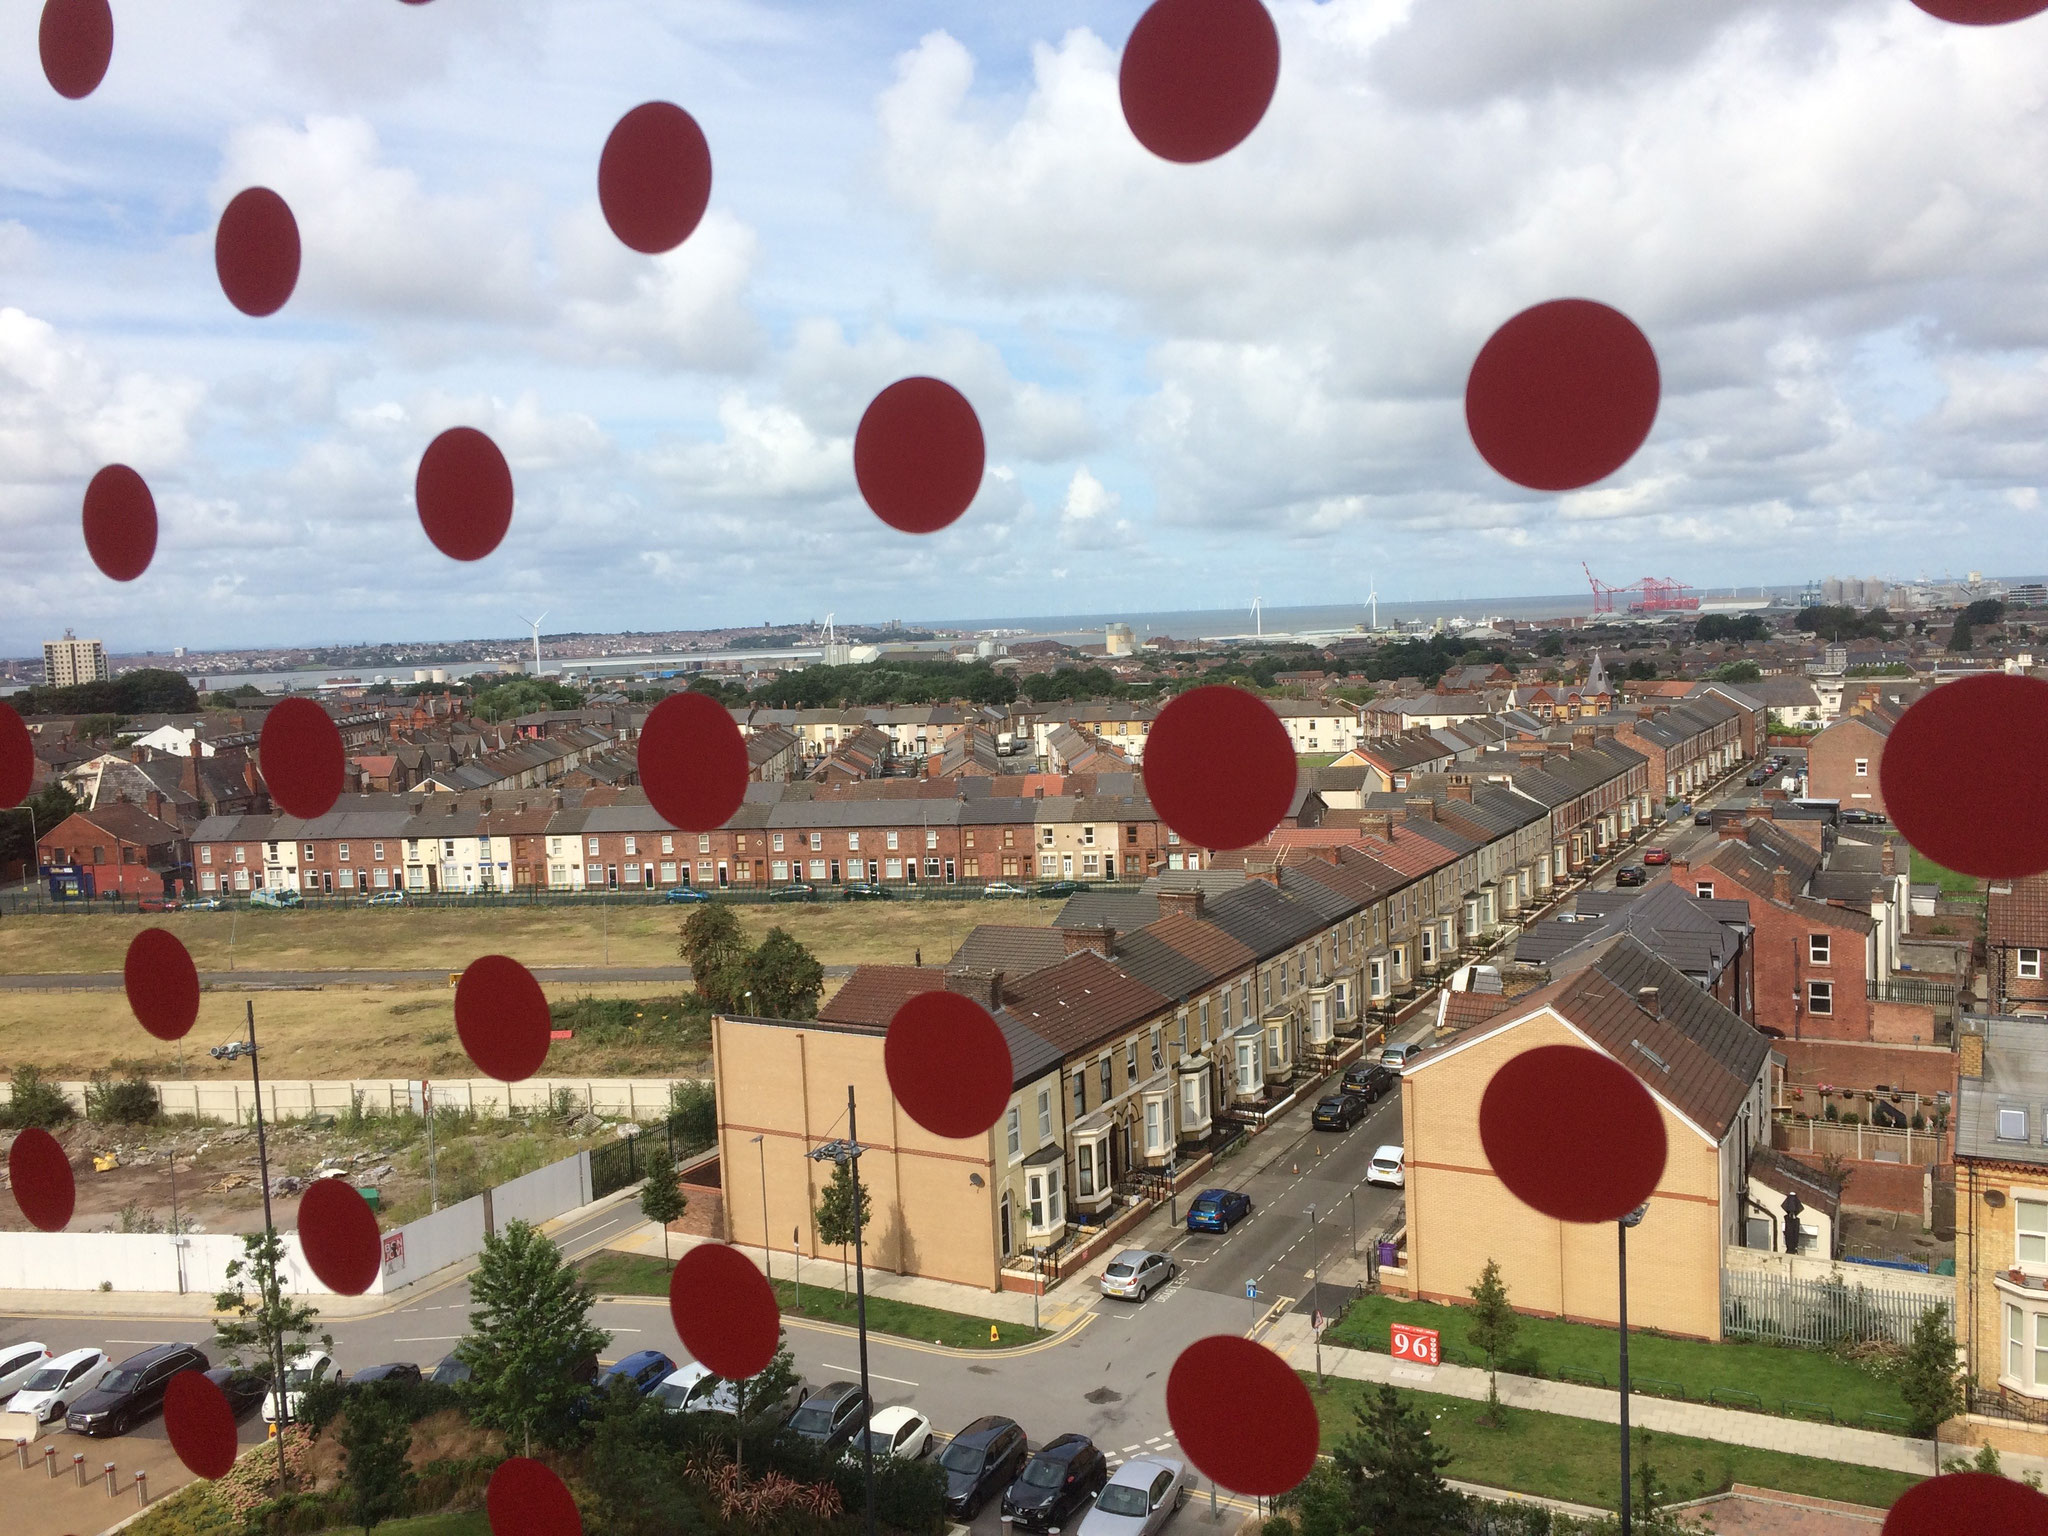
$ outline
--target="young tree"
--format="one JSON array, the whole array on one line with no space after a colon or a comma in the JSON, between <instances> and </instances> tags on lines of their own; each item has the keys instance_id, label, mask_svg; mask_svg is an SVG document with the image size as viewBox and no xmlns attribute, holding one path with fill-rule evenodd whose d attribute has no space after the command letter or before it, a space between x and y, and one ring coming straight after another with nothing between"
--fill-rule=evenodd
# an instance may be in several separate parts
<instances>
[{"instance_id":1,"label":"young tree","mask_svg":"<svg viewBox=\"0 0 2048 1536\"><path fill-rule=\"evenodd\" d=\"M721 902L704 902L693 907L681 925L680 956L689 964L696 991L717 1011L730 1011L745 984L739 978L749 955L734 908Z\"/></svg>"},{"instance_id":2,"label":"young tree","mask_svg":"<svg viewBox=\"0 0 2048 1536\"><path fill-rule=\"evenodd\" d=\"M806 947L779 926L771 928L759 946L745 959L740 987L753 994L747 1011L758 1017L796 1020L815 1018L824 980L823 968Z\"/></svg>"},{"instance_id":3,"label":"young tree","mask_svg":"<svg viewBox=\"0 0 2048 1536\"><path fill-rule=\"evenodd\" d=\"M677 1169L664 1138L652 1138L655 1144L647 1156L645 1181L641 1192L640 1205L644 1218L662 1225L665 1260L669 1255L668 1224L680 1218L687 1208L688 1199L681 1191Z\"/></svg>"},{"instance_id":4,"label":"young tree","mask_svg":"<svg viewBox=\"0 0 2048 1536\"><path fill-rule=\"evenodd\" d=\"M1468 1337L1486 1356L1489 1373L1488 1421L1498 1427L1503 1421L1497 1385L1499 1360L1513 1346L1519 1330L1519 1315L1510 1304L1507 1289L1501 1278L1497 1262L1490 1257L1477 1284L1469 1289L1473 1304L1469 1313Z\"/></svg>"},{"instance_id":5,"label":"young tree","mask_svg":"<svg viewBox=\"0 0 2048 1536\"><path fill-rule=\"evenodd\" d=\"M673 1536L702 1529L703 1522L679 1480L678 1463L665 1435L664 1410L625 1383L615 1381L604 1399L589 1453L587 1481L594 1506L588 1529L625 1536Z\"/></svg>"},{"instance_id":6,"label":"young tree","mask_svg":"<svg viewBox=\"0 0 2048 1536\"><path fill-rule=\"evenodd\" d=\"M254 1371L270 1378L281 1416L288 1402L287 1384L276 1375L280 1359L288 1371L292 1361L318 1347L323 1352L332 1350L334 1338L323 1330L317 1332L318 1310L285 1294L278 1273L284 1262L284 1244L275 1230L243 1236L243 1255L229 1263L224 1271L225 1287L215 1297L215 1346L235 1368ZM284 1474L280 1457L279 1484L283 1492Z\"/></svg>"},{"instance_id":7,"label":"young tree","mask_svg":"<svg viewBox=\"0 0 2048 1536\"><path fill-rule=\"evenodd\" d=\"M350 1391L338 1438L346 1456L342 1476L349 1520L367 1533L378 1524L403 1513L416 1477L408 1461L412 1425L397 1394L374 1387Z\"/></svg>"},{"instance_id":8,"label":"young tree","mask_svg":"<svg viewBox=\"0 0 2048 1536\"><path fill-rule=\"evenodd\" d=\"M1419 1410L1406 1406L1393 1388L1383 1385L1356 1410L1359 1427L1335 1444L1331 1467L1313 1472L1300 1493L1303 1536L1351 1536L1370 1531L1376 1536L1437 1536L1444 1531L1462 1528L1463 1498L1446 1484L1440 1474L1452 1457L1431 1441L1426 1418Z\"/></svg>"},{"instance_id":9,"label":"young tree","mask_svg":"<svg viewBox=\"0 0 2048 1536\"><path fill-rule=\"evenodd\" d=\"M1968 652L1974 648L1974 636L1972 627L1968 622L1958 621L1952 628L1946 647L1949 652Z\"/></svg>"},{"instance_id":10,"label":"young tree","mask_svg":"<svg viewBox=\"0 0 2048 1536\"><path fill-rule=\"evenodd\" d=\"M849 1160L836 1165L831 1179L818 1196L814 1212L815 1229L821 1242L842 1246L843 1292L850 1287L847 1278L847 1247L855 1241L857 1233L864 1233L871 1217L871 1192L864 1183L858 1186L859 1194L857 1213L854 1196L853 1162Z\"/></svg>"},{"instance_id":11,"label":"young tree","mask_svg":"<svg viewBox=\"0 0 2048 1536\"><path fill-rule=\"evenodd\" d=\"M1956 1357L1956 1344L1945 1309L1930 1305L1917 1321L1901 1370L1900 1393L1911 1412L1913 1434L1933 1438L1941 1424L1962 1410L1963 1396Z\"/></svg>"},{"instance_id":12,"label":"young tree","mask_svg":"<svg viewBox=\"0 0 2048 1536\"><path fill-rule=\"evenodd\" d=\"M749 1436L772 1432L781 1426L772 1413L794 1393L799 1381L786 1340L786 1329L778 1335L782 1342L766 1367L754 1376L733 1382L735 1401L734 1425L736 1465L744 1465L744 1445ZM725 1383L715 1378L711 1386L714 1392Z\"/></svg>"},{"instance_id":13,"label":"young tree","mask_svg":"<svg viewBox=\"0 0 2048 1536\"><path fill-rule=\"evenodd\" d=\"M473 1373L462 1389L474 1420L518 1438L526 1455L536 1439L560 1442L573 1427L573 1410L587 1389L577 1378L577 1364L608 1346L610 1334L588 1321L595 1297L563 1261L557 1245L527 1222L515 1220L487 1240L471 1281L470 1335L459 1343L456 1353Z\"/></svg>"}]
</instances>

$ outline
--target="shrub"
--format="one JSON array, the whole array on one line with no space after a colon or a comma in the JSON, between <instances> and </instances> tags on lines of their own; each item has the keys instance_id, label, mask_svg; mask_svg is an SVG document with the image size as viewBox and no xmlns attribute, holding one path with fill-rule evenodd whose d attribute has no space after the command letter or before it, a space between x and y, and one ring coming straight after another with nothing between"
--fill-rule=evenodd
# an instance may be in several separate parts
<instances>
[{"instance_id":1,"label":"shrub","mask_svg":"<svg viewBox=\"0 0 2048 1536\"><path fill-rule=\"evenodd\" d=\"M670 1115L673 1120L679 1150L687 1152L703 1149L714 1144L717 1138L717 1117L714 1088L710 1082L689 1081L672 1084L670 1092Z\"/></svg>"},{"instance_id":2,"label":"shrub","mask_svg":"<svg viewBox=\"0 0 2048 1536\"><path fill-rule=\"evenodd\" d=\"M0 1109L0 1126L17 1130L32 1128L50 1129L73 1117L75 1112L70 1102L54 1084L45 1079L40 1069L31 1065L19 1065L12 1070L12 1100Z\"/></svg>"},{"instance_id":3,"label":"shrub","mask_svg":"<svg viewBox=\"0 0 2048 1536\"><path fill-rule=\"evenodd\" d=\"M142 1072L132 1069L124 1079L114 1080L105 1071L95 1072L85 1091L87 1116L95 1122L105 1124L146 1125L156 1121L160 1107L156 1091Z\"/></svg>"}]
</instances>

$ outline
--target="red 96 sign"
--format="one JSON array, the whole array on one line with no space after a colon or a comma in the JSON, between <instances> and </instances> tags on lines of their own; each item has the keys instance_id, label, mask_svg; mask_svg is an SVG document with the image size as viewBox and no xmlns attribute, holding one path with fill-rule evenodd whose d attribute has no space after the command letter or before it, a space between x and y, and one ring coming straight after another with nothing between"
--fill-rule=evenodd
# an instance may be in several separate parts
<instances>
[{"instance_id":1,"label":"red 96 sign","mask_svg":"<svg viewBox=\"0 0 2048 1536\"><path fill-rule=\"evenodd\" d=\"M1391 1325L1391 1353L1395 1358L1434 1367L1439 1364L1439 1331L1395 1323Z\"/></svg>"}]
</instances>

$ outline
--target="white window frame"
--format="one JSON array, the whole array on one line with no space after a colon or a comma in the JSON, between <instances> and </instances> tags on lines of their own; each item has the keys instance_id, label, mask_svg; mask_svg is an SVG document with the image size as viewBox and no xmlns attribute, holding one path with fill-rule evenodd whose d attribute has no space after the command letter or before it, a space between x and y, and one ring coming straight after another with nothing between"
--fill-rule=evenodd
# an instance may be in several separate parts
<instances>
[{"instance_id":1,"label":"white window frame","mask_svg":"<svg viewBox=\"0 0 2048 1536\"><path fill-rule=\"evenodd\" d=\"M2048 1192L2024 1195L2015 1190L2012 1199L2015 1239L2015 1261L2024 1268L2048 1271Z\"/></svg>"},{"instance_id":2,"label":"white window frame","mask_svg":"<svg viewBox=\"0 0 2048 1536\"><path fill-rule=\"evenodd\" d=\"M1869 776L1869 758L1856 758L1854 762L1854 775L1859 778L1865 778Z\"/></svg>"},{"instance_id":3,"label":"white window frame","mask_svg":"<svg viewBox=\"0 0 2048 1536\"><path fill-rule=\"evenodd\" d=\"M1052 1137L1051 1091L1042 1087L1038 1093L1037 1103L1039 1140L1041 1145L1049 1143Z\"/></svg>"},{"instance_id":4,"label":"white window frame","mask_svg":"<svg viewBox=\"0 0 2048 1536\"><path fill-rule=\"evenodd\" d=\"M1827 965L1831 963L1831 937L1826 934L1809 934L1809 963L1816 965Z\"/></svg>"},{"instance_id":5,"label":"white window frame","mask_svg":"<svg viewBox=\"0 0 2048 1536\"><path fill-rule=\"evenodd\" d=\"M661 836L661 853L666 854L674 854L674 839L672 834Z\"/></svg>"},{"instance_id":6,"label":"white window frame","mask_svg":"<svg viewBox=\"0 0 2048 1536\"><path fill-rule=\"evenodd\" d=\"M2015 971L2017 979L2036 980L2041 979L2043 973L2042 962L2042 949L2035 947L2022 947L2017 950Z\"/></svg>"},{"instance_id":7,"label":"white window frame","mask_svg":"<svg viewBox=\"0 0 2048 1536\"><path fill-rule=\"evenodd\" d=\"M1827 981L1811 980L1807 984L1807 1013L1814 1017L1833 1017L1833 984Z\"/></svg>"},{"instance_id":8,"label":"white window frame","mask_svg":"<svg viewBox=\"0 0 2048 1536\"><path fill-rule=\"evenodd\" d=\"M1009 1160L1014 1163L1021 1157L1021 1107L1014 1104L1008 1109L1006 1129L1006 1149Z\"/></svg>"},{"instance_id":9,"label":"white window frame","mask_svg":"<svg viewBox=\"0 0 2048 1536\"><path fill-rule=\"evenodd\" d=\"M708 833L698 834L698 854L707 854L711 852L711 838Z\"/></svg>"}]
</instances>

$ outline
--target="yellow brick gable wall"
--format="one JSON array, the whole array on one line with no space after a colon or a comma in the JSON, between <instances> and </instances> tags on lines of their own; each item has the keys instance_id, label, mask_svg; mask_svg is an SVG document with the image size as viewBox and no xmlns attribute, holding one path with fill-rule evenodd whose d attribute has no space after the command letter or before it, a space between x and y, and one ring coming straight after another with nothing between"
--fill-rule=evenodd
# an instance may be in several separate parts
<instances>
[{"instance_id":1,"label":"yellow brick gable wall","mask_svg":"<svg viewBox=\"0 0 2048 1536\"><path fill-rule=\"evenodd\" d=\"M1995 1391L2004 1386L2018 1395L2048 1397L2048 1373L2036 1353L2036 1315L2048 1314L2048 1292L2001 1285L2000 1280L2017 1262L2017 1199L2048 1201L2048 1168L1966 1162L1959 1168L1957 1254L1964 1281L1958 1301L1956 1326L1969 1377L1980 1387ZM2007 1378L2006 1305L2019 1305L2023 1314L2022 1376L2015 1382ZM2001 1448L2048 1456L2048 1429L2007 1423L2011 1436L1998 1442ZM2048 1266L2034 1261L2023 1266L2033 1276L2048 1274ZM1987 1192L2002 1202L1995 1207L1986 1201ZM1970 1436L1982 1444L1983 1435Z\"/></svg>"},{"instance_id":2,"label":"yellow brick gable wall","mask_svg":"<svg viewBox=\"0 0 2048 1536\"><path fill-rule=\"evenodd\" d=\"M1489 1259L1498 1260L1513 1305L1525 1311L1609 1324L1617 1321L1617 1244L1615 1224L1578 1225L1544 1216L1515 1197L1492 1171L1479 1136L1478 1108L1492 1073L1514 1056L1541 1045L1587 1043L1547 1011L1406 1076L1403 1082L1410 1282L1424 1298L1463 1302ZM1630 1233L1629 1323L1680 1335L1719 1339L1721 1321L1719 1154L1696 1130L1661 1104L1669 1149L1666 1167L1642 1224Z\"/></svg>"}]
</instances>

